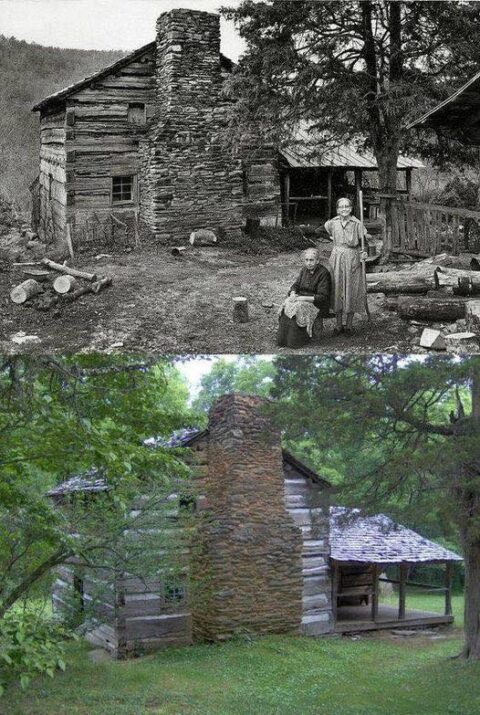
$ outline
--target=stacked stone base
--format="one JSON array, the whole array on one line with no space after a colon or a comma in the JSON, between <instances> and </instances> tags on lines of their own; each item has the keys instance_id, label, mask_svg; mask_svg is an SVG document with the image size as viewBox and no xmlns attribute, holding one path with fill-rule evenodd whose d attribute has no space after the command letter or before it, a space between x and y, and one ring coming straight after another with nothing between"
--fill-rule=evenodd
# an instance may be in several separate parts
<instances>
[{"instance_id":1,"label":"stacked stone base","mask_svg":"<svg viewBox=\"0 0 480 715\"><path fill-rule=\"evenodd\" d=\"M196 563L197 582L193 604L193 634L195 639L217 641L248 633L260 635L271 633L299 633L302 619L301 539L299 530L292 525L285 524L249 523L234 525L218 522L199 529L197 536L203 547L202 558Z\"/></svg>"}]
</instances>

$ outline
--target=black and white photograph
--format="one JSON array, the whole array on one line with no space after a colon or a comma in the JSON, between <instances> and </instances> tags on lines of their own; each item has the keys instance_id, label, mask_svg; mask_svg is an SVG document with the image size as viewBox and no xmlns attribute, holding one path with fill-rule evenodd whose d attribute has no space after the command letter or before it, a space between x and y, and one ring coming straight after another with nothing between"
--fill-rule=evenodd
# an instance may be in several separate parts
<instances>
[{"instance_id":1,"label":"black and white photograph","mask_svg":"<svg viewBox=\"0 0 480 715\"><path fill-rule=\"evenodd\" d=\"M480 56L478 3L226 2L222 10L213 0L195 1L125 0L97 3L81 0L1 0L2 63L0 260L1 346L7 352L33 348L48 352L108 351L268 353L290 349L305 352L423 352L429 349L477 352L480 320L480 207L478 169L480 80L477 76Z\"/></svg>"},{"instance_id":2,"label":"black and white photograph","mask_svg":"<svg viewBox=\"0 0 480 715\"><path fill-rule=\"evenodd\" d=\"M0 715L479 715L480 706L480 0L0 0Z\"/></svg>"}]
</instances>

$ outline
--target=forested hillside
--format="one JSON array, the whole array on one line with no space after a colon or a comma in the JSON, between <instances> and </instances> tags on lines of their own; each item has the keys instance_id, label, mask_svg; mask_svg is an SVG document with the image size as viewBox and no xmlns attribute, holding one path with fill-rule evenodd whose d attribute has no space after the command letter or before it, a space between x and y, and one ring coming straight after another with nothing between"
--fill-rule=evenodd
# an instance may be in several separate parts
<instances>
[{"instance_id":1,"label":"forested hillside","mask_svg":"<svg viewBox=\"0 0 480 715\"><path fill-rule=\"evenodd\" d=\"M85 77L114 62L126 53L119 51L100 52L39 46L0 35L0 193L17 203L22 210L28 207L29 195L28 187L38 172L38 114L31 111L33 105L46 96Z\"/></svg>"}]
</instances>

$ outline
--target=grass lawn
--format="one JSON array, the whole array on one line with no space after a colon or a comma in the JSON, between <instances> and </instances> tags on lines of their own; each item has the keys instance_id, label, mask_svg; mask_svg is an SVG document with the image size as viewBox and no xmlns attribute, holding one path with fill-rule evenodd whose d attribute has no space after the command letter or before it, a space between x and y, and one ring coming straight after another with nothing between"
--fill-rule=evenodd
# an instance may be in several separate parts
<instances>
[{"instance_id":1,"label":"grass lawn","mask_svg":"<svg viewBox=\"0 0 480 715\"><path fill-rule=\"evenodd\" d=\"M132 661L92 663L87 657L88 647L82 643L72 644L69 649L69 668L52 679L40 678L26 694L12 689L0 702L1 715L139 715L146 714L171 715L195 713L201 715L415 715L478 715L480 711L480 663L469 664L447 658L459 652L462 632L455 628L438 633L444 638L434 639L424 636L396 639L387 633L349 637L312 638L275 636L254 640L241 639L220 645L202 645L168 650ZM409 599L410 607L426 608L425 597L416 596ZM454 611L461 612L462 598L455 597Z\"/></svg>"}]
</instances>

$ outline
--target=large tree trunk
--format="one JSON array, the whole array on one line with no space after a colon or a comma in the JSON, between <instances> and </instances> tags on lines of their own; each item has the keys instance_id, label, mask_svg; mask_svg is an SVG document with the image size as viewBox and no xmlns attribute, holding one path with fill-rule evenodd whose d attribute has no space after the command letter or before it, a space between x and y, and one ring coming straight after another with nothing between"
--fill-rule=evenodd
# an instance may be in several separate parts
<instances>
[{"instance_id":1,"label":"large tree trunk","mask_svg":"<svg viewBox=\"0 0 480 715\"><path fill-rule=\"evenodd\" d=\"M469 538L468 534L463 533L463 538L465 573L465 597L464 618L465 644L461 656L466 659L476 660L480 660L480 539ZM480 519L480 504L477 504L478 510L476 519Z\"/></svg>"},{"instance_id":2,"label":"large tree trunk","mask_svg":"<svg viewBox=\"0 0 480 715\"><path fill-rule=\"evenodd\" d=\"M392 211L391 206L397 191L397 166L399 150L397 142L392 139L382 146L377 148L375 152L377 160L378 168L380 201L379 214L384 222L385 228L384 240L382 250L382 260L388 259L392 251Z\"/></svg>"},{"instance_id":3,"label":"large tree trunk","mask_svg":"<svg viewBox=\"0 0 480 715\"><path fill-rule=\"evenodd\" d=\"M472 459L466 467L464 476L465 486L462 495L463 512L461 516L460 532L463 544L465 572L465 596L464 619L465 643L461 657L472 660L480 660L480 528L480 489L478 485L480 477L480 456L474 454ZM471 379L471 398L472 402L471 415L471 420L474 436L480 434L480 358L474 357L472 361Z\"/></svg>"}]
</instances>

